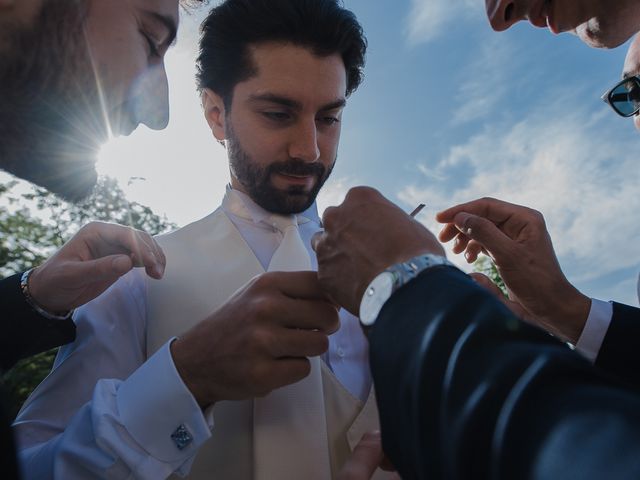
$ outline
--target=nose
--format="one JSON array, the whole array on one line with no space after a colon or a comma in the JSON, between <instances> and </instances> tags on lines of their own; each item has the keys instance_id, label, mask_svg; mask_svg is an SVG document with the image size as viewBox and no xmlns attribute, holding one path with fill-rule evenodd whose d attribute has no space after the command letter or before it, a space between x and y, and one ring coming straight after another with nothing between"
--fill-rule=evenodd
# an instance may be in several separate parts
<instances>
[{"instance_id":1,"label":"nose","mask_svg":"<svg viewBox=\"0 0 640 480\"><path fill-rule=\"evenodd\" d=\"M486 10L488 18L492 28L496 31L502 31L506 30L519 21L525 18L524 13L525 9L518 7L516 0L485 0Z\"/></svg>"},{"instance_id":2,"label":"nose","mask_svg":"<svg viewBox=\"0 0 640 480\"><path fill-rule=\"evenodd\" d=\"M156 130L161 130L167 127L169 118L168 80L165 69L164 64L152 66L139 78L133 94L134 102L134 112L135 120L146 125L150 128Z\"/></svg>"},{"instance_id":3,"label":"nose","mask_svg":"<svg viewBox=\"0 0 640 480\"><path fill-rule=\"evenodd\" d=\"M318 144L318 134L315 119L303 122L293 131L289 149L289 154L291 158L296 158L311 163L318 161L320 157L320 152Z\"/></svg>"}]
</instances>

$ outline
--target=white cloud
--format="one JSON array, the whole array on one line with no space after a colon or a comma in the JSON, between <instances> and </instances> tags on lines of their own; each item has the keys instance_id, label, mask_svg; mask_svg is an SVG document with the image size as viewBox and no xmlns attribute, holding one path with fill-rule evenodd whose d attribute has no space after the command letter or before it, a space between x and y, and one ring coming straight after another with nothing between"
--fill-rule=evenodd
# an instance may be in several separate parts
<instances>
[{"instance_id":1,"label":"white cloud","mask_svg":"<svg viewBox=\"0 0 640 480\"><path fill-rule=\"evenodd\" d=\"M415 45L423 43L427 43L446 31L447 27L453 22L477 17L478 13L482 11L482 0L412 0L412 4L410 13L407 19L406 31L409 43Z\"/></svg>"},{"instance_id":2,"label":"white cloud","mask_svg":"<svg viewBox=\"0 0 640 480\"><path fill-rule=\"evenodd\" d=\"M363 184L350 177L339 177L337 178L331 177L323 187L317 198L318 210L321 216L326 207L336 206L342 203L347 193L351 188Z\"/></svg>"},{"instance_id":3,"label":"white cloud","mask_svg":"<svg viewBox=\"0 0 640 480\"><path fill-rule=\"evenodd\" d=\"M435 207L433 211L484 196L491 196L538 209L544 213L559 259L572 281L586 283L640 264L640 250L635 239L640 238L640 224L636 221L640 206L640 171L637 158L637 138L631 135L631 123L617 124L607 110L606 117L581 112L565 115L548 108L544 108L513 125L492 125L464 143L451 147L447 155L434 165L420 167L433 169L434 173L424 178L422 182L407 186L398 197L409 205L430 198ZM424 222L431 228L435 228L434 222ZM433 178L446 178L435 182Z\"/></svg>"},{"instance_id":4,"label":"white cloud","mask_svg":"<svg viewBox=\"0 0 640 480\"><path fill-rule=\"evenodd\" d=\"M453 126L476 120L490 114L494 114L494 107L505 95L512 84L509 80L510 72L514 71L518 56L513 45L504 41L503 37L496 35L490 35L483 42L479 49L477 55L468 67L458 74L460 78L456 82L459 86L456 99L457 108L452 119Z\"/></svg>"}]
</instances>

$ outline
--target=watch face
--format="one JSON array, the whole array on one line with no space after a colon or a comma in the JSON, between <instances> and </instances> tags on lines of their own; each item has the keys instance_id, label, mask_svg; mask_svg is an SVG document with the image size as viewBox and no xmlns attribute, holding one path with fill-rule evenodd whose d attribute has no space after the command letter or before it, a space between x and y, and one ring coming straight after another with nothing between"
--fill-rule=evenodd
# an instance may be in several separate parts
<instances>
[{"instance_id":1,"label":"watch face","mask_svg":"<svg viewBox=\"0 0 640 480\"><path fill-rule=\"evenodd\" d=\"M375 278L367 288L360 305L360 319L363 325L369 326L374 323L383 305L389 298L393 291L394 275L390 272L383 272Z\"/></svg>"}]
</instances>

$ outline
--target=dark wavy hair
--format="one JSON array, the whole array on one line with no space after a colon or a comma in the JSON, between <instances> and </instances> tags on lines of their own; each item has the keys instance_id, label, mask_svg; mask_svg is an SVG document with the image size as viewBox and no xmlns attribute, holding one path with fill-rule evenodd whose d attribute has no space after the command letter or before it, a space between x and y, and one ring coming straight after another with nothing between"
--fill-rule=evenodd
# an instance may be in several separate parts
<instances>
[{"instance_id":1,"label":"dark wavy hair","mask_svg":"<svg viewBox=\"0 0 640 480\"><path fill-rule=\"evenodd\" d=\"M347 96L354 92L362 82L367 42L362 28L352 12L344 8L338 0L227 0L211 10L201 26L196 78L199 92L208 87L223 98L226 106L230 106L235 85L252 77L257 71L251 60L250 46L271 41L288 43L307 48L318 56L341 55L347 72Z\"/></svg>"}]
</instances>

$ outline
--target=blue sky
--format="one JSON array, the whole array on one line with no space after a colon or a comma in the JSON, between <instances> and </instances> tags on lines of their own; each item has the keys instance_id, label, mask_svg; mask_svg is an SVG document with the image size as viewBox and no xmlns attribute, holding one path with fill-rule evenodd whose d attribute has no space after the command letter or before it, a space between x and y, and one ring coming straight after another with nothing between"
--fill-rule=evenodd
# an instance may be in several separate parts
<instances>
[{"instance_id":1,"label":"blue sky","mask_svg":"<svg viewBox=\"0 0 640 480\"><path fill-rule=\"evenodd\" d=\"M370 43L364 85L351 97L343 119L343 132L338 164L319 200L320 208L340 202L350 186L366 184L377 188L409 211L420 202L429 205L419 219L434 229L433 215L440 209L483 196L493 196L541 210L545 215L561 263L569 279L588 295L637 304L636 281L640 265L640 224L635 221L640 204L640 169L636 151L640 141L631 121L616 117L598 97L620 77L627 46L610 51L590 50L571 35L556 36L523 23L502 34L491 32L480 0L417 0L398 1L344 0L362 22ZM197 26L203 14L183 18L178 45L167 58L171 95L172 120L166 132L141 131L126 139L115 140L103 150L99 170L119 178L130 198L146 204L181 225L204 216L218 205L229 177L224 151L211 137L200 110L193 79ZM145 177L129 183L129 177Z\"/></svg>"}]
</instances>

